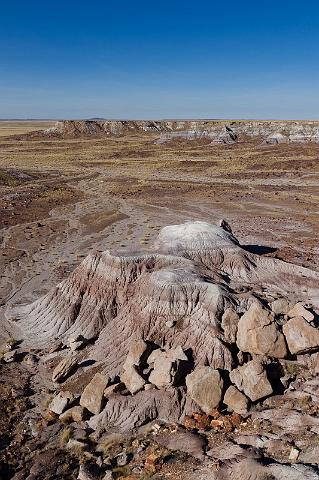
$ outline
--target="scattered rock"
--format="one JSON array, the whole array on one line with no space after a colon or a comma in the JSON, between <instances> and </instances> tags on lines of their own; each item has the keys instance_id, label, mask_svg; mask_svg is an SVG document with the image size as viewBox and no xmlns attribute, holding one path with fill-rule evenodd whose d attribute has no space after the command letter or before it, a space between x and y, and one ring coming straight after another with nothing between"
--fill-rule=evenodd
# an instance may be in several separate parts
<instances>
[{"instance_id":1,"label":"scattered rock","mask_svg":"<svg viewBox=\"0 0 319 480\"><path fill-rule=\"evenodd\" d=\"M62 414L64 411L73 400L74 398L73 394L68 391L62 391L53 399L49 405L49 410L57 414L58 415Z\"/></svg>"},{"instance_id":2,"label":"scattered rock","mask_svg":"<svg viewBox=\"0 0 319 480\"><path fill-rule=\"evenodd\" d=\"M239 315L237 313L233 308L229 307L224 312L222 317L221 326L224 332L224 335L226 342L232 343L236 343L236 339L239 319Z\"/></svg>"},{"instance_id":3,"label":"scattered rock","mask_svg":"<svg viewBox=\"0 0 319 480\"><path fill-rule=\"evenodd\" d=\"M72 357L67 357L62 360L58 364L53 371L52 376L52 381L55 382L60 382L64 380L72 373L76 366L78 362L78 357L76 356L70 356Z\"/></svg>"},{"instance_id":4,"label":"scattered rock","mask_svg":"<svg viewBox=\"0 0 319 480\"><path fill-rule=\"evenodd\" d=\"M116 456L116 462L119 467L127 465L129 462L129 455L125 452L121 452L120 454Z\"/></svg>"},{"instance_id":5,"label":"scattered rock","mask_svg":"<svg viewBox=\"0 0 319 480\"><path fill-rule=\"evenodd\" d=\"M305 308L303 304L299 302L290 310L288 312L288 317L290 317L290 318L302 316L303 318L309 322L311 322L314 320L314 316L309 310Z\"/></svg>"},{"instance_id":6,"label":"scattered rock","mask_svg":"<svg viewBox=\"0 0 319 480\"><path fill-rule=\"evenodd\" d=\"M149 352L150 348L146 342L145 342L141 339L132 342L130 346L129 352L123 366L124 371L125 370L133 366L134 365L138 367L143 363L144 363L146 359Z\"/></svg>"},{"instance_id":7,"label":"scattered rock","mask_svg":"<svg viewBox=\"0 0 319 480\"><path fill-rule=\"evenodd\" d=\"M230 380L236 385L239 390L244 392L253 402L272 394L273 392L272 386L268 380L266 372L262 364L257 360L253 360L235 369L230 372Z\"/></svg>"},{"instance_id":8,"label":"scattered rock","mask_svg":"<svg viewBox=\"0 0 319 480\"><path fill-rule=\"evenodd\" d=\"M11 363L16 361L17 360L17 356L18 352L17 350L12 350L5 353L4 354L2 358L5 363Z\"/></svg>"},{"instance_id":9,"label":"scattered rock","mask_svg":"<svg viewBox=\"0 0 319 480\"><path fill-rule=\"evenodd\" d=\"M100 373L96 373L92 379L89 383L85 388L81 396L80 401L80 405L84 407L92 413L95 414L99 414L102 408L103 402L104 391L108 383L108 379L104 375Z\"/></svg>"},{"instance_id":10,"label":"scattered rock","mask_svg":"<svg viewBox=\"0 0 319 480\"><path fill-rule=\"evenodd\" d=\"M246 396L235 387L236 386L231 385L226 391L225 393L223 402L233 411L240 414L244 414L247 413L248 409L249 402Z\"/></svg>"},{"instance_id":11,"label":"scattered rock","mask_svg":"<svg viewBox=\"0 0 319 480\"><path fill-rule=\"evenodd\" d=\"M125 388L125 384L122 382L118 382L120 383L113 384L105 388L104 393L104 397L108 397L123 390Z\"/></svg>"},{"instance_id":12,"label":"scattered rock","mask_svg":"<svg viewBox=\"0 0 319 480\"><path fill-rule=\"evenodd\" d=\"M300 452L296 447L292 447L290 451L289 458L289 460L294 461L294 462L297 461L300 454Z\"/></svg>"},{"instance_id":13,"label":"scattered rock","mask_svg":"<svg viewBox=\"0 0 319 480\"><path fill-rule=\"evenodd\" d=\"M143 389L146 382L143 377L139 374L135 365L130 365L132 366L126 366L126 368L122 374L121 376L121 380L125 385L128 390L132 395L137 393L138 392Z\"/></svg>"},{"instance_id":14,"label":"scattered rock","mask_svg":"<svg viewBox=\"0 0 319 480\"><path fill-rule=\"evenodd\" d=\"M68 338L68 346L72 352L79 350L84 347L87 343L87 340L81 335L77 335Z\"/></svg>"},{"instance_id":15,"label":"scattered rock","mask_svg":"<svg viewBox=\"0 0 319 480\"><path fill-rule=\"evenodd\" d=\"M240 350L244 352L248 352L252 354L261 355L265 355L277 358L283 358L288 354L284 337L274 322L274 314L269 312L257 303L253 303L248 310L240 319L238 323L237 341L237 345Z\"/></svg>"},{"instance_id":16,"label":"scattered rock","mask_svg":"<svg viewBox=\"0 0 319 480\"><path fill-rule=\"evenodd\" d=\"M285 315L288 313L290 306L290 305L289 301L285 298L280 298L275 300L270 304L270 305L272 312L276 315Z\"/></svg>"},{"instance_id":17,"label":"scattered rock","mask_svg":"<svg viewBox=\"0 0 319 480\"><path fill-rule=\"evenodd\" d=\"M283 327L283 332L286 338L287 343L289 349L292 354L299 354L308 352L315 349L319 347L319 330L309 325L308 321L301 316L297 316L288 321Z\"/></svg>"},{"instance_id":18,"label":"scattered rock","mask_svg":"<svg viewBox=\"0 0 319 480\"><path fill-rule=\"evenodd\" d=\"M74 406L65 411L59 417L59 419L63 422L79 422L83 420L84 418L84 408L81 406Z\"/></svg>"},{"instance_id":19,"label":"scattered rock","mask_svg":"<svg viewBox=\"0 0 319 480\"><path fill-rule=\"evenodd\" d=\"M77 479L80 480L97 480L99 477L99 469L97 465L95 464L84 464L80 465L79 473Z\"/></svg>"},{"instance_id":20,"label":"scattered rock","mask_svg":"<svg viewBox=\"0 0 319 480\"><path fill-rule=\"evenodd\" d=\"M149 382L160 388L171 386L176 386L181 379L184 364L189 360L181 347L177 347L164 352L157 350L155 351L149 360L150 363L154 362L154 368L149 377Z\"/></svg>"},{"instance_id":21,"label":"scattered rock","mask_svg":"<svg viewBox=\"0 0 319 480\"><path fill-rule=\"evenodd\" d=\"M186 377L187 395L198 404L203 411L208 414L215 408L219 406L222 398L223 381L219 372L208 366L197 366L193 372Z\"/></svg>"}]
</instances>

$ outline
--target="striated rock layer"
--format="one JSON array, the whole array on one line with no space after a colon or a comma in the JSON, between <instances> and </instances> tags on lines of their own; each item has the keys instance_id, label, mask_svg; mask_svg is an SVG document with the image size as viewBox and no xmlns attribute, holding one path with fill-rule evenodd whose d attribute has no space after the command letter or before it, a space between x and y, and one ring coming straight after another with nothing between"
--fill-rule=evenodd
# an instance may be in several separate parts
<instances>
[{"instance_id":1,"label":"striated rock layer","mask_svg":"<svg viewBox=\"0 0 319 480\"><path fill-rule=\"evenodd\" d=\"M243 141L247 138L260 138L265 144L272 145L293 142L319 142L319 122L313 121L248 121L194 120L127 120L123 121L115 120L65 120L58 122L52 127L44 131L41 135L69 137L121 135L131 133L159 133L158 143L164 143L168 141L180 138L191 140L206 138L213 143L228 144L238 141Z\"/></svg>"}]
</instances>

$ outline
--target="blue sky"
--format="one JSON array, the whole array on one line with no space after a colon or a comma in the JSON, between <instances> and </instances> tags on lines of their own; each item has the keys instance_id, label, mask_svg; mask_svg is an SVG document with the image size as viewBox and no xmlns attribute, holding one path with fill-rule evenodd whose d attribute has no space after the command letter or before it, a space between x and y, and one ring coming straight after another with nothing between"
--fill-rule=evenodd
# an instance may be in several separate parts
<instances>
[{"instance_id":1,"label":"blue sky","mask_svg":"<svg viewBox=\"0 0 319 480\"><path fill-rule=\"evenodd\" d=\"M95 116L110 118L319 118L319 2L311 0L303 2L281 0L237 1L149 1L76 1L70 0L49 2L39 1L2 1L0 7L0 118L87 118Z\"/></svg>"}]
</instances>

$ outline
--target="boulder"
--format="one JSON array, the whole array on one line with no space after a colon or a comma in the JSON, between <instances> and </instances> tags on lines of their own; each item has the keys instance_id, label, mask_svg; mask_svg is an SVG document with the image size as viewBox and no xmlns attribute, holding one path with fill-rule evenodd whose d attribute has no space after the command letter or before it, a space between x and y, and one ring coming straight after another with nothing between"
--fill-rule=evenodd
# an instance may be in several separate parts
<instances>
[{"instance_id":1,"label":"boulder","mask_svg":"<svg viewBox=\"0 0 319 480\"><path fill-rule=\"evenodd\" d=\"M81 422L84 418L84 408L81 406L74 406L65 411L59 417L59 419L63 422Z\"/></svg>"},{"instance_id":2,"label":"boulder","mask_svg":"<svg viewBox=\"0 0 319 480\"><path fill-rule=\"evenodd\" d=\"M248 396L251 401L256 401L267 396L272 394L273 392L272 386L268 380L266 372L261 362L257 360L253 360L235 369L230 372L230 379L236 386L239 390L244 392Z\"/></svg>"},{"instance_id":3,"label":"boulder","mask_svg":"<svg viewBox=\"0 0 319 480\"><path fill-rule=\"evenodd\" d=\"M12 350L5 353L4 354L2 358L5 363L11 363L15 361L16 361L18 352L17 350Z\"/></svg>"},{"instance_id":4,"label":"boulder","mask_svg":"<svg viewBox=\"0 0 319 480\"><path fill-rule=\"evenodd\" d=\"M231 343L236 343L236 339L239 319L239 315L237 313L233 308L229 307L225 311L222 316L221 325L222 328L224 332L224 337L226 342Z\"/></svg>"},{"instance_id":5,"label":"boulder","mask_svg":"<svg viewBox=\"0 0 319 480\"><path fill-rule=\"evenodd\" d=\"M64 358L55 368L53 371L52 376L52 381L55 382L60 382L66 379L66 378L75 368L78 362L78 359L76 355L73 356Z\"/></svg>"},{"instance_id":6,"label":"boulder","mask_svg":"<svg viewBox=\"0 0 319 480\"><path fill-rule=\"evenodd\" d=\"M146 359L149 352L149 347L146 342L145 342L141 339L132 342L130 346L129 352L124 363L123 367L124 371L125 369L134 365L136 366L140 366Z\"/></svg>"},{"instance_id":7,"label":"boulder","mask_svg":"<svg viewBox=\"0 0 319 480\"><path fill-rule=\"evenodd\" d=\"M235 412L240 414L244 414L247 413L248 409L249 401L247 397L234 386L232 384L226 391L225 393L223 402L229 407L229 409Z\"/></svg>"},{"instance_id":8,"label":"boulder","mask_svg":"<svg viewBox=\"0 0 319 480\"><path fill-rule=\"evenodd\" d=\"M248 310L240 319L238 323L237 340L237 345L240 350L244 352L248 352L252 354L261 355L265 355L277 358L283 358L288 354L284 337L274 321L274 314L265 309L259 303L253 303Z\"/></svg>"},{"instance_id":9,"label":"boulder","mask_svg":"<svg viewBox=\"0 0 319 480\"><path fill-rule=\"evenodd\" d=\"M288 299L284 298L278 298L272 302L270 306L273 313L277 315L285 315L288 313L290 306Z\"/></svg>"},{"instance_id":10,"label":"boulder","mask_svg":"<svg viewBox=\"0 0 319 480\"><path fill-rule=\"evenodd\" d=\"M62 391L56 396L54 398L49 405L49 410L59 415L64 411L73 400L74 398L73 394L67 391Z\"/></svg>"},{"instance_id":11,"label":"boulder","mask_svg":"<svg viewBox=\"0 0 319 480\"><path fill-rule=\"evenodd\" d=\"M298 302L291 310L288 311L288 317L290 317L290 318L302 316L303 318L309 322L312 322L314 319L314 315L307 309L305 307L302 303Z\"/></svg>"},{"instance_id":12,"label":"boulder","mask_svg":"<svg viewBox=\"0 0 319 480\"><path fill-rule=\"evenodd\" d=\"M125 388L125 386L123 382L118 382L120 383L113 384L107 387L106 388L104 391L104 397L106 397L106 398L114 394L119 392Z\"/></svg>"},{"instance_id":13,"label":"boulder","mask_svg":"<svg viewBox=\"0 0 319 480\"><path fill-rule=\"evenodd\" d=\"M143 377L139 374L135 365L130 365L132 366L127 366L121 376L121 382L123 382L128 390L131 394L135 394L144 388L144 386L146 382Z\"/></svg>"},{"instance_id":14,"label":"boulder","mask_svg":"<svg viewBox=\"0 0 319 480\"><path fill-rule=\"evenodd\" d=\"M289 349L292 354L298 354L305 353L309 351L313 350L319 347L319 330L316 328L309 325L308 321L302 316L297 316L288 321L283 327L283 332L286 338L287 343Z\"/></svg>"},{"instance_id":15,"label":"boulder","mask_svg":"<svg viewBox=\"0 0 319 480\"><path fill-rule=\"evenodd\" d=\"M213 409L218 407L222 399L223 381L218 370L214 370L212 367L206 366L197 366L193 372L186 377L187 395L208 415Z\"/></svg>"},{"instance_id":16,"label":"boulder","mask_svg":"<svg viewBox=\"0 0 319 480\"><path fill-rule=\"evenodd\" d=\"M183 366L188 359L181 347L177 347L164 352L159 350L155 350L148 360L149 363L154 363L154 368L150 374L148 381L159 388L167 387L171 385L176 386L181 378L182 374Z\"/></svg>"},{"instance_id":17,"label":"boulder","mask_svg":"<svg viewBox=\"0 0 319 480\"><path fill-rule=\"evenodd\" d=\"M89 383L85 388L81 396L80 401L80 405L90 411L91 413L96 414L100 413L103 403L104 391L108 383L108 378L104 376L104 375L100 373L96 373L92 379Z\"/></svg>"}]
</instances>

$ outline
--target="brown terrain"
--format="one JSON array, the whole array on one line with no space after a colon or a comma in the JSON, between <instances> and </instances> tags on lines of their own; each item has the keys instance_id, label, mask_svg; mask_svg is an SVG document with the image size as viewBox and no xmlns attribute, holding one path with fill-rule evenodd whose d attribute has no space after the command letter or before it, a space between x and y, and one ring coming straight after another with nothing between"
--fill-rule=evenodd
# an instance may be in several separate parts
<instances>
[{"instance_id":1,"label":"brown terrain","mask_svg":"<svg viewBox=\"0 0 319 480\"><path fill-rule=\"evenodd\" d=\"M29 479L180 479L318 479L319 386L318 367L319 250L317 233L319 225L319 122L81 122L33 124L0 122L0 239L1 243L0 328L2 359L0 378L0 478Z\"/></svg>"}]
</instances>

